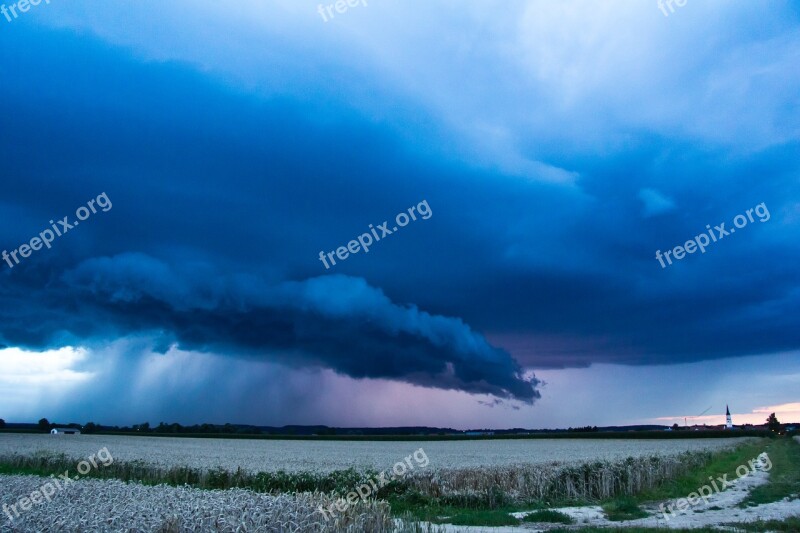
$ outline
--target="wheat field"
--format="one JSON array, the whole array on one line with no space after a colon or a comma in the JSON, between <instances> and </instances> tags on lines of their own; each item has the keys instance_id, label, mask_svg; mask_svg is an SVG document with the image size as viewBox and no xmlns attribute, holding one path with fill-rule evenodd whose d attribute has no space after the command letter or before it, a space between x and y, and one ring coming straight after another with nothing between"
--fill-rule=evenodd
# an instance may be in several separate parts
<instances>
[{"instance_id":1,"label":"wheat field","mask_svg":"<svg viewBox=\"0 0 800 533\"><path fill-rule=\"evenodd\" d=\"M273 472L281 470L289 472L328 472L350 468L365 470L384 470L422 447L431 461L426 470L469 468L507 465L591 461L613 461L626 458L671 455L689 451L720 450L745 441L741 438L707 439L529 439L445 441L333 441L184 438L86 435L74 436L58 436L31 434L0 434L0 456L20 453L25 455L40 452L60 454L82 459L104 447L108 449L116 461L128 462L137 461L164 468L179 467L234 470L240 469L250 472Z\"/></svg>"},{"instance_id":2,"label":"wheat field","mask_svg":"<svg viewBox=\"0 0 800 533\"><path fill-rule=\"evenodd\" d=\"M111 531L176 533L197 532L388 532L420 531L420 524L394 519L382 492L357 501L327 520L320 507L327 509L374 474L359 472L358 467L384 471L422 447L430 460L429 468L419 468L387 488L458 506L484 505L493 508L513 503L559 500L595 500L639 492L680 475L708 461L712 453L734 447L751 439L621 440L515 440L414 442L273 441L90 436L8 435L0 435L0 460L14 471L57 473L76 470L75 463L107 447L114 463L98 468L98 475L109 479L82 478L57 491L51 501L39 503L10 520L11 515L0 515L0 533L22 532ZM15 505L49 481L46 476L0 475L0 505ZM325 478L339 481L331 488L317 489ZM303 489L288 488L283 482L300 483ZM268 473L281 469L294 471L290 473Z\"/></svg>"}]
</instances>

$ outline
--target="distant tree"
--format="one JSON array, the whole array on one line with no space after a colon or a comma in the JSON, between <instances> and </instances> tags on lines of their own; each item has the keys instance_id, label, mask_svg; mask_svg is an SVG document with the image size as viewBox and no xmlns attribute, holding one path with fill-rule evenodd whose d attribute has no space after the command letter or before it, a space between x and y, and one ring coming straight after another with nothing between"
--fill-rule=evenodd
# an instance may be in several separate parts
<instances>
[{"instance_id":1,"label":"distant tree","mask_svg":"<svg viewBox=\"0 0 800 533\"><path fill-rule=\"evenodd\" d=\"M49 421L45 418L43 418L38 421L38 428L44 431L48 431L51 429L51 425Z\"/></svg>"},{"instance_id":2,"label":"distant tree","mask_svg":"<svg viewBox=\"0 0 800 533\"><path fill-rule=\"evenodd\" d=\"M82 429L83 432L89 434L96 433L99 429L100 427L96 424L92 422L87 422L87 423Z\"/></svg>"},{"instance_id":3,"label":"distant tree","mask_svg":"<svg viewBox=\"0 0 800 533\"><path fill-rule=\"evenodd\" d=\"M584 427L573 428L571 427L567 430L570 432L595 432L599 431L597 427L598 426L586 426Z\"/></svg>"},{"instance_id":4,"label":"distant tree","mask_svg":"<svg viewBox=\"0 0 800 533\"><path fill-rule=\"evenodd\" d=\"M139 429L144 432L149 432L150 430L150 426L149 422L145 422L145 423L140 424Z\"/></svg>"},{"instance_id":5,"label":"distant tree","mask_svg":"<svg viewBox=\"0 0 800 533\"><path fill-rule=\"evenodd\" d=\"M672 427L672 430L676 430L675 431L679 430L680 426L676 423L674 423Z\"/></svg>"},{"instance_id":6,"label":"distant tree","mask_svg":"<svg viewBox=\"0 0 800 533\"><path fill-rule=\"evenodd\" d=\"M778 420L775 413L771 413L766 421L768 429L774 432L780 432L782 428L782 424Z\"/></svg>"},{"instance_id":7,"label":"distant tree","mask_svg":"<svg viewBox=\"0 0 800 533\"><path fill-rule=\"evenodd\" d=\"M0 420L0 429L4 428L6 424L5 421L6 420L1 419Z\"/></svg>"}]
</instances>

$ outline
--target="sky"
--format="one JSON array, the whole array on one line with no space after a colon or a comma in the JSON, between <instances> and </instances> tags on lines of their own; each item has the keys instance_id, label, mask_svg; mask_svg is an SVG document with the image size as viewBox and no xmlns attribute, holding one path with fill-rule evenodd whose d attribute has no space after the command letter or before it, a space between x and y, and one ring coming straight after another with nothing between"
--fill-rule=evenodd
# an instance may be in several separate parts
<instances>
[{"instance_id":1,"label":"sky","mask_svg":"<svg viewBox=\"0 0 800 533\"><path fill-rule=\"evenodd\" d=\"M491 428L723 422L726 405L737 423L762 423L772 411L782 420L800 420L800 9L790 1L658 3L633 1L404 2L363 0L337 6L297 0L51 1L23 10L7 2L0 18L0 248L0 418L13 422L49 420L120 425L151 422Z\"/></svg>"}]
</instances>

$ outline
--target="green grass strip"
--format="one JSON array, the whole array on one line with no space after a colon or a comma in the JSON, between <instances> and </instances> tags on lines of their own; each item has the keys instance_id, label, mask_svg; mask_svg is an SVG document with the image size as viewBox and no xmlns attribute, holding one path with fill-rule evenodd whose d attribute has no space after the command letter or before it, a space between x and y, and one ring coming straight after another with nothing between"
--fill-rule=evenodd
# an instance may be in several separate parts
<instances>
[{"instance_id":1,"label":"green grass strip","mask_svg":"<svg viewBox=\"0 0 800 533\"><path fill-rule=\"evenodd\" d=\"M743 506L770 503L780 501L786 498L795 499L800 498L800 443L790 438L779 438L771 441L767 444L766 451L772 464L769 473L769 482L752 490L747 499L743 502Z\"/></svg>"},{"instance_id":2,"label":"green grass strip","mask_svg":"<svg viewBox=\"0 0 800 533\"><path fill-rule=\"evenodd\" d=\"M547 510L539 510L528 514L521 520L524 522L547 523L552 523L571 524L575 521L568 515L558 511L546 509Z\"/></svg>"}]
</instances>

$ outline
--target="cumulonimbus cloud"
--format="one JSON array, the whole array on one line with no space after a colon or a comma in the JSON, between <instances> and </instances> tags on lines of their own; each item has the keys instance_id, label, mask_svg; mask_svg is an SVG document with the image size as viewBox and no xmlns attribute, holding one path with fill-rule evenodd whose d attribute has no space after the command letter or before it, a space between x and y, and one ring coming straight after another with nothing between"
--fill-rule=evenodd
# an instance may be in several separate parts
<instances>
[{"instance_id":1,"label":"cumulonimbus cloud","mask_svg":"<svg viewBox=\"0 0 800 533\"><path fill-rule=\"evenodd\" d=\"M399 305L361 278L334 275L270 284L257 277L242 275L222 275L214 269L191 264L173 265L143 254L127 253L118 256L87 259L52 283L27 306L47 302L48 310L31 313L41 319L35 326L26 327L22 321L7 315L1 334L7 344L40 347L59 343L50 331L84 339L112 338L141 333L157 334L166 346L175 342L180 348L255 358L265 358L296 366L322 366L356 378L386 378L424 386L487 394L532 403L539 397L538 380L525 372L507 352L490 345L486 339L458 318L429 314L413 305Z\"/></svg>"}]
</instances>

